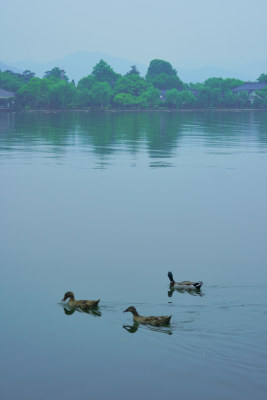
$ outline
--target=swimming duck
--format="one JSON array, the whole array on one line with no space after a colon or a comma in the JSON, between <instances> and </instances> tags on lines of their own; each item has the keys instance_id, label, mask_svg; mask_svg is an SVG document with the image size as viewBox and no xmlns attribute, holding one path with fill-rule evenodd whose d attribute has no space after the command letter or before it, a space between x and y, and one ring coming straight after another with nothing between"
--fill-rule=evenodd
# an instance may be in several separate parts
<instances>
[{"instance_id":1,"label":"swimming duck","mask_svg":"<svg viewBox=\"0 0 267 400\"><path fill-rule=\"evenodd\" d=\"M176 282L174 281L172 272L168 272L168 276L170 280L170 287L174 289L182 289L195 290L195 289L199 290L203 284L203 282L199 281L195 282L189 281Z\"/></svg>"},{"instance_id":2,"label":"swimming duck","mask_svg":"<svg viewBox=\"0 0 267 400\"><path fill-rule=\"evenodd\" d=\"M134 306L130 306L123 312L131 312L133 315L133 321L137 323L146 324L148 324L154 326L159 326L166 325L170 323L171 316L147 316L149 317L141 316L139 315L135 307Z\"/></svg>"},{"instance_id":3,"label":"swimming duck","mask_svg":"<svg viewBox=\"0 0 267 400\"><path fill-rule=\"evenodd\" d=\"M62 301L66 301L69 297L68 305L73 308L78 308L85 311L90 308L98 306L100 299L96 300L75 300L74 293L70 291L66 292Z\"/></svg>"}]
</instances>

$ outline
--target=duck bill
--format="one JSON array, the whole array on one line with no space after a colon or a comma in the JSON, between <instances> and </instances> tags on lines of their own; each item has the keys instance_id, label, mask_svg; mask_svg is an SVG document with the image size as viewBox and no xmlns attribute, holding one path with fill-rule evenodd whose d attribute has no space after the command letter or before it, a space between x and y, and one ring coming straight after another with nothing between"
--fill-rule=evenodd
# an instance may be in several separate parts
<instances>
[{"instance_id":1,"label":"duck bill","mask_svg":"<svg viewBox=\"0 0 267 400\"><path fill-rule=\"evenodd\" d=\"M65 302L66 298L65 297L60 301Z\"/></svg>"},{"instance_id":2,"label":"duck bill","mask_svg":"<svg viewBox=\"0 0 267 400\"><path fill-rule=\"evenodd\" d=\"M130 310L127 309L122 312L128 312Z\"/></svg>"}]
</instances>

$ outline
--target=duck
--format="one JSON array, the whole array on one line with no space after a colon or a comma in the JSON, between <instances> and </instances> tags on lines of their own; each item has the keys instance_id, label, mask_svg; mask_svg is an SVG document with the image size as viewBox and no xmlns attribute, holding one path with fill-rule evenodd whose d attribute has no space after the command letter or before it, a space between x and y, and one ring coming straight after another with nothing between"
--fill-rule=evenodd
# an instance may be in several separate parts
<instances>
[{"instance_id":1,"label":"duck","mask_svg":"<svg viewBox=\"0 0 267 400\"><path fill-rule=\"evenodd\" d=\"M203 283L202 281L195 281L197 282L188 281L176 282L174 281L172 272L168 271L168 276L170 280L170 285L171 289L179 289L196 290L200 290Z\"/></svg>"},{"instance_id":2,"label":"duck","mask_svg":"<svg viewBox=\"0 0 267 400\"><path fill-rule=\"evenodd\" d=\"M85 311L93 307L97 307L100 300L101 299L95 300L75 300L74 293L70 291L66 292L62 300L63 302L67 300L69 297L68 305L73 308L78 308Z\"/></svg>"},{"instance_id":3,"label":"duck","mask_svg":"<svg viewBox=\"0 0 267 400\"><path fill-rule=\"evenodd\" d=\"M146 324L154 326L159 326L166 325L170 323L171 316L143 316L139 315L135 307L133 306L131 306L124 310L124 312L131 312L133 315L133 321L136 323Z\"/></svg>"}]
</instances>

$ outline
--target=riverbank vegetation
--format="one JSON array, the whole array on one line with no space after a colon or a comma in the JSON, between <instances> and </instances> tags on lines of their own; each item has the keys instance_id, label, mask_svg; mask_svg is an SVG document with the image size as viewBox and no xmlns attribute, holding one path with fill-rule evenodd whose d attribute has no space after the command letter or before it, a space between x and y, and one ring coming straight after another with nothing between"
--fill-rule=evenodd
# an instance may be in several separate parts
<instances>
[{"instance_id":1,"label":"riverbank vegetation","mask_svg":"<svg viewBox=\"0 0 267 400\"><path fill-rule=\"evenodd\" d=\"M43 78L36 77L34 73L27 70L21 74L10 71L0 72L0 86L4 89L15 93L14 107L18 109L106 109L110 108L119 109L153 109L162 108L181 109L224 108L267 108L267 74L263 74L257 79L258 83L263 83L262 89L251 92L245 90L238 92L232 90L245 83L238 79L229 78L225 79L219 78L211 78L202 83L188 84L182 82L178 76L176 71L169 62L155 59L151 61L146 76L141 76L135 65L131 66L129 71L124 75L118 74L104 60L100 60L94 67L91 74L83 78L76 84L68 78L64 71L57 67L45 73Z\"/></svg>"}]
</instances>

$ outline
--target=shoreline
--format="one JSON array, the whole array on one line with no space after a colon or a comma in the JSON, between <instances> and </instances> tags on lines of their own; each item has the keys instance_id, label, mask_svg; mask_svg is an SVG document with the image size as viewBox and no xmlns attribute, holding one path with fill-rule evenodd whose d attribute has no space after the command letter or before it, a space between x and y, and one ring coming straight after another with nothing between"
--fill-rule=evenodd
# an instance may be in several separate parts
<instances>
[{"instance_id":1,"label":"shoreline","mask_svg":"<svg viewBox=\"0 0 267 400\"><path fill-rule=\"evenodd\" d=\"M195 108L187 109L94 109L96 110L90 109L28 109L26 110L20 109L0 108L0 112L8 112L12 113L23 112L27 113L32 112L50 113L67 112L79 112L90 113L97 112L101 113L110 112L114 113L129 112L143 113L148 112L177 112L181 113L186 112L244 112L255 111L266 112L267 110L266 108L235 108L237 109L229 108L209 108L193 109Z\"/></svg>"}]
</instances>

